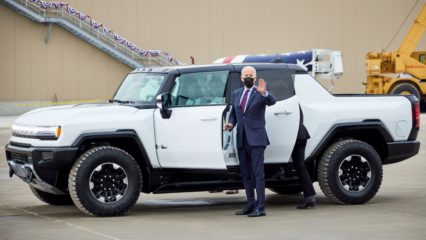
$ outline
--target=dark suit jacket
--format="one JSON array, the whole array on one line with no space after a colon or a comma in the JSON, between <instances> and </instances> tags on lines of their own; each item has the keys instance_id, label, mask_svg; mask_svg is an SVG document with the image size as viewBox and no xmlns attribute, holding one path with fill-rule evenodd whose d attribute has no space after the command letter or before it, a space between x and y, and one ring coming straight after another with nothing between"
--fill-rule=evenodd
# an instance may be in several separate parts
<instances>
[{"instance_id":1,"label":"dark suit jacket","mask_svg":"<svg viewBox=\"0 0 426 240\"><path fill-rule=\"evenodd\" d=\"M243 147L243 132L245 133L247 141L250 146L265 146L269 145L269 139L268 139L265 127L265 112L266 106L269 106L275 104L276 100L274 96L269 91L267 97L264 97L254 88L247 102L246 110L243 114L240 104L240 99L244 91L244 88L241 88L234 91L232 95L232 103L233 107L231 111L229 121L233 126L237 126L237 147L239 148Z\"/></svg>"},{"instance_id":2,"label":"dark suit jacket","mask_svg":"<svg viewBox=\"0 0 426 240\"><path fill-rule=\"evenodd\" d=\"M303 119L304 119L302 110L299 104L300 114L299 128L298 130L297 141L302 140L306 140L310 138L309 132L307 130L303 123Z\"/></svg>"}]
</instances>

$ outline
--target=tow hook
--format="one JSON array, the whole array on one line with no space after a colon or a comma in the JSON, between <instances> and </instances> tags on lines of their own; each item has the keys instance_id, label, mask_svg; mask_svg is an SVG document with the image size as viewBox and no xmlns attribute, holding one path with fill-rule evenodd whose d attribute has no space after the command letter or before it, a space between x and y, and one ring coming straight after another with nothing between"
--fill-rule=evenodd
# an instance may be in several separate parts
<instances>
[{"instance_id":1,"label":"tow hook","mask_svg":"<svg viewBox=\"0 0 426 240\"><path fill-rule=\"evenodd\" d=\"M32 171L30 171L32 170L28 171L28 173L26 177L27 181L30 182L32 181L34 176L33 175Z\"/></svg>"}]
</instances>

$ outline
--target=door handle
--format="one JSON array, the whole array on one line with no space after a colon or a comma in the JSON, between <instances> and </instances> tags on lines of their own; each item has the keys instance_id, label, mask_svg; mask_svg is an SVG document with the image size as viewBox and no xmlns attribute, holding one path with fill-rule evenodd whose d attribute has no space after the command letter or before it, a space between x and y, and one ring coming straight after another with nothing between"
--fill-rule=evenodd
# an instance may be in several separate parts
<instances>
[{"instance_id":1,"label":"door handle","mask_svg":"<svg viewBox=\"0 0 426 240\"><path fill-rule=\"evenodd\" d=\"M285 110L282 112L274 112L274 115L278 116L279 115L285 114L286 115L292 114L292 111Z\"/></svg>"},{"instance_id":2,"label":"door handle","mask_svg":"<svg viewBox=\"0 0 426 240\"><path fill-rule=\"evenodd\" d=\"M205 118L199 119L202 121L215 121L219 119L216 117L211 117L209 118Z\"/></svg>"}]
</instances>

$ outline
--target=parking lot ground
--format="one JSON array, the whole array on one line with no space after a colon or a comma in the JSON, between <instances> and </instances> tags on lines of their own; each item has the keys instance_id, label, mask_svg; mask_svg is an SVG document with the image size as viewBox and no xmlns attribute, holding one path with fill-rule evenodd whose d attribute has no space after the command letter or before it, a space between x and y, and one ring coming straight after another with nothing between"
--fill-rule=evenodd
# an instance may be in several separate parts
<instances>
[{"instance_id":1,"label":"parking lot ground","mask_svg":"<svg viewBox=\"0 0 426 240\"><path fill-rule=\"evenodd\" d=\"M244 192L232 195L204 192L169 194L141 194L138 203L125 216L108 218L91 217L84 214L73 206L50 206L39 201L30 191L28 186L16 177L9 178L7 165L5 161L4 146L8 141L10 133L10 124L13 118L0 118L0 240L25 239L157 239L287 239L324 239L328 240L355 239L415 239L422 240L426 239L426 115L422 114L422 128L418 138L423 143L419 154L411 159L391 165L384 166L384 177L381 189L371 201L363 205L337 205L328 200L322 193L316 182L315 187L318 193L318 206L312 210L298 210L294 208L302 199L302 195L290 196L283 196L267 191L267 217L253 218L234 215L234 211L241 209L245 204Z\"/></svg>"}]
</instances>

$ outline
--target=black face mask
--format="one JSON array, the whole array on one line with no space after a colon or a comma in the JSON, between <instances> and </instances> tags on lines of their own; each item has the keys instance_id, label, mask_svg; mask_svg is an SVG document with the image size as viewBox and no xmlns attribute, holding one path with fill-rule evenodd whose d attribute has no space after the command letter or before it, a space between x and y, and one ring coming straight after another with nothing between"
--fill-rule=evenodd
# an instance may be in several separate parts
<instances>
[{"instance_id":1,"label":"black face mask","mask_svg":"<svg viewBox=\"0 0 426 240\"><path fill-rule=\"evenodd\" d=\"M244 85L248 88L249 88L253 87L254 83L254 78L249 77L245 77L247 78L244 78Z\"/></svg>"}]
</instances>

